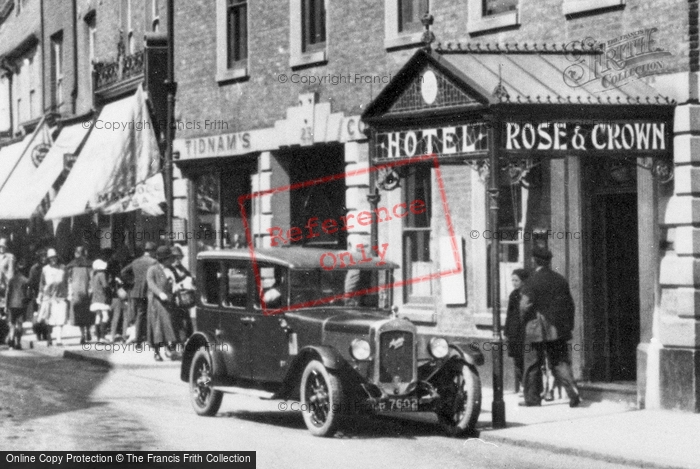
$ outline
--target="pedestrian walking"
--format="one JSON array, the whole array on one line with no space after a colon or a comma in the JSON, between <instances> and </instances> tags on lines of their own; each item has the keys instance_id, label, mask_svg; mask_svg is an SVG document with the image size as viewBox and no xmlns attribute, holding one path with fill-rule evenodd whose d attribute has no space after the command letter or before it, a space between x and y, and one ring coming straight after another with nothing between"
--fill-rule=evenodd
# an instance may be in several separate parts
<instances>
[{"instance_id":1,"label":"pedestrian walking","mask_svg":"<svg viewBox=\"0 0 700 469\"><path fill-rule=\"evenodd\" d=\"M195 302L195 295L194 280L191 274L186 267L181 263L184 256L182 249L178 246L174 245L171 250L173 258L172 263L169 269L172 273L174 281L173 291L175 300L174 305L171 311L173 327L177 340L177 344L184 344L192 333L193 329L190 311Z\"/></svg>"},{"instance_id":2,"label":"pedestrian walking","mask_svg":"<svg viewBox=\"0 0 700 469\"><path fill-rule=\"evenodd\" d=\"M7 238L0 238L0 313L5 314L5 310L6 306L5 303L7 287L8 283L14 274L15 270L15 257L8 249Z\"/></svg>"},{"instance_id":3,"label":"pedestrian walking","mask_svg":"<svg viewBox=\"0 0 700 469\"><path fill-rule=\"evenodd\" d=\"M41 277L39 290L40 292L37 298L37 302L39 305L39 320L48 326L47 335L48 346L53 344L52 334L55 327L57 334L56 340L58 346L62 345L62 331L67 319L67 283L65 267L60 263L55 249L51 248L47 250L48 264L43 267Z\"/></svg>"},{"instance_id":4,"label":"pedestrian walking","mask_svg":"<svg viewBox=\"0 0 700 469\"><path fill-rule=\"evenodd\" d=\"M47 262L47 252L45 248L40 248L36 254L36 262L31 266L28 279L31 298L30 308L33 325L33 330L38 341L47 340L46 324L39 321L39 308L36 300L40 292L40 285L42 269Z\"/></svg>"},{"instance_id":5,"label":"pedestrian walking","mask_svg":"<svg viewBox=\"0 0 700 469\"><path fill-rule=\"evenodd\" d=\"M145 243L143 255L134 260L121 270L121 276L130 280L133 285L129 293L130 303L130 319L129 324L133 323L135 326L134 336L129 338L128 342L132 342L141 343L145 341L147 332L147 317L148 299L147 301L148 289L146 275L149 268L157 263L152 255L156 248L155 244L149 241Z\"/></svg>"},{"instance_id":6,"label":"pedestrian walking","mask_svg":"<svg viewBox=\"0 0 700 469\"><path fill-rule=\"evenodd\" d=\"M107 263L100 259L96 259L92 264L91 290L92 292L91 301L89 309L95 316L94 320L97 338L98 342L104 343L105 341L109 323L109 319L111 298L111 294L106 272L107 267Z\"/></svg>"},{"instance_id":7,"label":"pedestrian walking","mask_svg":"<svg viewBox=\"0 0 700 469\"><path fill-rule=\"evenodd\" d=\"M22 272L25 263L21 260L13 266L15 270L11 278L8 283L6 297L6 304L8 313L9 329L9 345L15 349L21 349L21 339L23 331L23 324L30 299L30 294L28 285L29 280Z\"/></svg>"},{"instance_id":8,"label":"pedestrian walking","mask_svg":"<svg viewBox=\"0 0 700 469\"><path fill-rule=\"evenodd\" d=\"M175 334L172 325L170 314L173 298L172 291L173 287L172 274L168 273L173 258L170 247L160 246L156 252L157 263L149 268L147 272L148 302L148 342L154 349L154 360L159 361L164 360L160 354L160 347L165 346L171 349L176 340Z\"/></svg>"},{"instance_id":9,"label":"pedestrian walking","mask_svg":"<svg viewBox=\"0 0 700 469\"><path fill-rule=\"evenodd\" d=\"M568 342L571 338L574 325L574 304L568 283L564 277L550 269L552 254L548 249L541 247L534 247L532 254L536 269L527 282L521 293L520 307L525 334L524 377L524 406L537 406L541 404L542 394L542 367L547 357L555 376L567 391L571 408L580 405L580 395L572 374L568 346Z\"/></svg>"},{"instance_id":10,"label":"pedestrian walking","mask_svg":"<svg viewBox=\"0 0 700 469\"><path fill-rule=\"evenodd\" d=\"M110 249L104 249L101 259L107 262L106 274L112 296L110 307L111 321L110 341L113 342L123 339L125 339L129 325L128 295L121 277L121 270L124 265L120 261L120 256L117 252Z\"/></svg>"},{"instance_id":11,"label":"pedestrian walking","mask_svg":"<svg viewBox=\"0 0 700 469\"><path fill-rule=\"evenodd\" d=\"M87 258L87 249L83 246L76 246L74 253L74 258L66 267L66 271L68 287L68 297L70 304L70 323L75 326L79 327L81 334L80 344L84 344L91 341L91 336L90 329L94 321L94 315L91 311L90 306L90 282L92 270L91 264Z\"/></svg>"},{"instance_id":12,"label":"pedestrian walking","mask_svg":"<svg viewBox=\"0 0 700 469\"><path fill-rule=\"evenodd\" d=\"M508 345L508 355L513 359L515 374L515 392L518 392L523 385L524 350L523 351L524 337L523 326L520 317L520 312L519 307L522 287L529 277L529 272L524 269L515 269L511 276L513 291L510 293L504 330Z\"/></svg>"}]
</instances>

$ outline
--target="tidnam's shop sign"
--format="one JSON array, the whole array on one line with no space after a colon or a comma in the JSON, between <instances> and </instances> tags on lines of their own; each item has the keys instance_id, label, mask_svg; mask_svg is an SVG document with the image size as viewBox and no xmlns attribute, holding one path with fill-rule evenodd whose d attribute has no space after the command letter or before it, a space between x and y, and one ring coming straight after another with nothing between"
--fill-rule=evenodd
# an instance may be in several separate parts
<instances>
[{"instance_id":1,"label":"tidnam's shop sign","mask_svg":"<svg viewBox=\"0 0 700 469\"><path fill-rule=\"evenodd\" d=\"M580 151L607 152L632 152L636 153L661 152L667 152L670 147L669 143L670 137L666 123L660 122L601 122L597 123L559 122L525 123L506 122L502 137L502 148L507 151L539 151L562 152Z\"/></svg>"}]
</instances>

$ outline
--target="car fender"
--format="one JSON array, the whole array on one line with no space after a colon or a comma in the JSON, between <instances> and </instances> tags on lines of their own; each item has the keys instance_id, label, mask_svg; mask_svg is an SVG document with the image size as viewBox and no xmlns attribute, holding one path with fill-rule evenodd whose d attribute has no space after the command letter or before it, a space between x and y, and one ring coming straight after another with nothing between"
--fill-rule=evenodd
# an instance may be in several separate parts
<instances>
[{"instance_id":1,"label":"car fender","mask_svg":"<svg viewBox=\"0 0 700 469\"><path fill-rule=\"evenodd\" d=\"M216 352L216 348L211 345L217 343L212 335L199 331L193 334L187 341L184 348L184 352L182 356L181 370L180 377L182 381L189 381L190 366L193 358L198 349L203 347L208 351L212 365L212 376L215 378L221 376L225 373L225 369L222 356Z\"/></svg>"},{"instance_id":2,"label":"car fender","mask_svg":"<svg viewBox=\"0 0 700 469\"><path fill-rule=\"evenodd\" d=\"M449 352L450 356L454 356L458 357L474 367L480 366L484 364L484 357L482 352L477 348L471 347L466 350L454 344L449 344Z\"/></svg>"},{"instance_id":3,"label":"car fender","mask_svg":"<svg viewBox=\"0 0 700 469\"><path fill-rule=\"evenodd\" d=\"M338 371L346 365L346 361L336 349L326 346L307 346L300 350L298 354L293 360L284 378L283 384L278 392L276 393L275 398L285 399L295 397L298 392L298 385L306 365L310 360L319 360L327 369Z\"/></svg>"}]
</instances>

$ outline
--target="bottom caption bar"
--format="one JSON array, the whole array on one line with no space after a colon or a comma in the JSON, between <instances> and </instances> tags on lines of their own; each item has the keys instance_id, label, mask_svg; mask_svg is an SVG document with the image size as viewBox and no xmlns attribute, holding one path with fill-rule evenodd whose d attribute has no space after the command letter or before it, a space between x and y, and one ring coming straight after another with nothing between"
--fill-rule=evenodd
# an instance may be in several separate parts
<instances>
[{"instance_id":1,"label":"bottom caption bar","mask_svg":"<svg viewBox=\"0 0 700 469\"><path fill-rule=\"evenodd\" d=\"M130 467L134 465L147 465L153 467L192 467L211 464L215 465L224 464L237 469L256 469L256 451L250 451L175 452L163 451L154 452L142 451L125 452L115 451L20 451L16 452L0 451L0 467L6 468L35 467Z\"/></svg>"}]
</instances>

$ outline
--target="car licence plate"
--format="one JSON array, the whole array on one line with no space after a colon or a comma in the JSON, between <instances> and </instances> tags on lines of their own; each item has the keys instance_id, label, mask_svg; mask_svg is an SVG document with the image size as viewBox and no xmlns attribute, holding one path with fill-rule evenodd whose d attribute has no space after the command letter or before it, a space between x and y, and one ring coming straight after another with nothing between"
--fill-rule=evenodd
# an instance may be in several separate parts
<instances>
[{"instance_id":1,"label":"car licence plate","mask_svg":"<svg viewBox=\"0 0 700 469\"><path fill-rule=\"evenodd\" d=\"M418 398L389 398L385 400L374 404L374 410L381 412L405 412L418 411Z\"/></svg>"}]
</instances>

